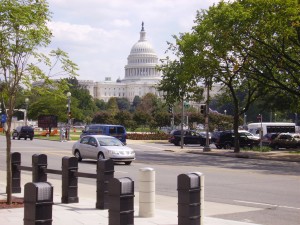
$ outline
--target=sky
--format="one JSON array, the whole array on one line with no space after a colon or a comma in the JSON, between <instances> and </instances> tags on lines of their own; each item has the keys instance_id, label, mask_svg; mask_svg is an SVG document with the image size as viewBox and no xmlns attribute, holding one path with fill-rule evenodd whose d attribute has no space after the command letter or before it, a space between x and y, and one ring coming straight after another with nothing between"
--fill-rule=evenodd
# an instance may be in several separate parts
<instances>
[{"instance_id":1,"label":"sky","mask_svg":"<svg viewBox=\"0 0 300 225\"><path fill-rule=\"evenodd\" d=\"M110 77L113 81L124 78L124 68L127 63L127 58L133 45L139 40L142 21L146 32L146 37L153 47L160 59L166 58L165 52L168 47L167 42L174 42L172 35L178 35L185 32L190 32L193 26L197 11L203 9L207 9L220 0L83 0L48 0L49 6L52 13L52 19L49 25L53 35L52 41L48 48L49 50L59 48L67 52L71 60L78 65L79 69L77 79L82 80L104 81L105 77Z\"/></svg>"}]
</instances>

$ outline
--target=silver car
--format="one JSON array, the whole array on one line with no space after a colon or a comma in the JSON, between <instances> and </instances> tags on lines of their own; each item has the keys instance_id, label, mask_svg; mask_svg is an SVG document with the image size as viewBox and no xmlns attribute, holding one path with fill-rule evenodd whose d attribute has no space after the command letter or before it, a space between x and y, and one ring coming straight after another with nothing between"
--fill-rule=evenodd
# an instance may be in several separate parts
<instances>
[{"instance_id":1,"label":"silver car","mask_svg":"<svg viewBox=\"0 0 300 225\"><path fill-rule=\"evenodd\" d=\"M111 159L116 162L125 162L126 165L130 165L133 160L135 160L135 154L134 150L129 147L125 146L121 141L116 138L111 136L101 135L85 135L73 145L72 150L72 154L80 161L83 159Z\"/></svg>"}]
</instances>

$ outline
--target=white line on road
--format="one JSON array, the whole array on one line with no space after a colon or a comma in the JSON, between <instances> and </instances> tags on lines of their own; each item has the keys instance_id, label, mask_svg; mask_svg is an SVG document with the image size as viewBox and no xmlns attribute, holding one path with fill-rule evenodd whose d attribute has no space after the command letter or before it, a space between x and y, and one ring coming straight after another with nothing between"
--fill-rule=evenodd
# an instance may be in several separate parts
<instances>
[{"instance_id":1,"label":"white line on road","mask_svg":"<svg viewBox=\"0 0 300 225\"><path fill-rule=\"evenodd\" d=\"M249 204L260 205L264 206L277 207L283 208L292 209L300 210L300 208L287 206L283 206L271 204L266 203L252 202L246 201L234 200L234 202L244 203Z\"/></svg>"}]
</instances>

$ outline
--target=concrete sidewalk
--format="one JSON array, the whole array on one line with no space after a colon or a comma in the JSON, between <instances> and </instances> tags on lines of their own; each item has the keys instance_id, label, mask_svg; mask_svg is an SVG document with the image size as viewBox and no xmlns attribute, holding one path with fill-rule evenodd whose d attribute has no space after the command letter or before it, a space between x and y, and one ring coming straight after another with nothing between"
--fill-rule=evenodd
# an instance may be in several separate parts
<instances>
[{"instance_id":1,"label":"concrete sidewalk","mask_svg":"<svg viewBox=\"0 0 300 225\"><path fill-rule=\"evenodd\" d=\"M96 187L93 185L79 183L79 188L78 193L79 199L79 203L65 204L61 204L61 180L53 179L48 178L48 181L53 185L54 189L53 221L52 225L65 225L69 224L76 225L97 225L108 225L108 210L100 210L95 208L96 200ZM139 225L174 225L178 224L177 215L177 198L168 196L156 195L156 204L155 215L154 217L146 218L139 217L139 194L135 192L135 203L134 224ZM213 215L222 214L239 213L260 210L262 209L257 208L231 205L209 202L205 202L204 211L204 225L255 225L252 223L248 223L237 221L226 220L212 217ZM14 209L0 209L0 224L7 225L22 225L24 216L24 208L16 208ZM5 178L6 174L4 171L0 171L0 199L6 199L5 189L6 190ZM28 172L22 172L22 192L25 183L31 182L31 174ZM23 197L23 193L12 195L16 197Z\"/></svg>"}]
</instances>

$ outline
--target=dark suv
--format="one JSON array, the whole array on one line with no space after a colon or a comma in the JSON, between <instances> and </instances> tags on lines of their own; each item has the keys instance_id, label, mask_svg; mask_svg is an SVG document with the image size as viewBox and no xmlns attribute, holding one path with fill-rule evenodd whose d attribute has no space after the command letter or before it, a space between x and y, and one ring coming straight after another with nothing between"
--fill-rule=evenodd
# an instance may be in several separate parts
<instances>
[{"instance_id":1,"label":"dark suv","mask_svg":"<svg viewBox=\"0 0 300 225\"><path fill-rule=\"evenodd\" d=\"M17 138L19 140L22 138L24 138L26 141L28 137L31 141L33 139L34 135L34 129L32 127L28 126L18 126L17 128L13 130L12 137L13 139Z\"/></svg>"},{"instance_id":2,"label":"dark suv","mask_svg":"<svg viewBox=\"0 0 300 225\"><path fill-rule=\"evenodd\" d=\"M206 142L206 136L194 130L183 130L183 134L184 144L200 144L201 146L205 146ZM172 143L177 146L181 145L181 130L174 130L170 133L169 142Z\"/></svg>"},{"instance_id":3,"label":"dark suv","mask_svg":"<svg viewBox=\"0 0 300 225\"><path fill-rule=\"evenodd\" d=\"M214 143L218 149L224 148L227 149L231 149L234 145L234 132L232 131L224 131L220 133L218 139L217 137ZM239 139L240 147L249 147L258 146L260 142L260 141L259 137L255 136L249 132L240 130L239 133Z\"/></svg>"}]
</instances>

